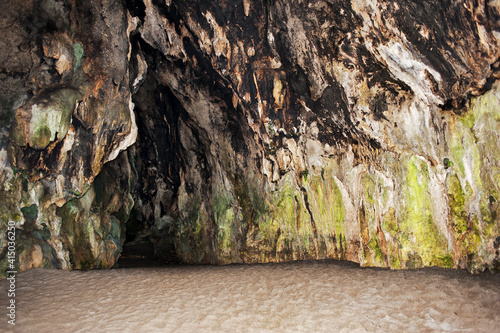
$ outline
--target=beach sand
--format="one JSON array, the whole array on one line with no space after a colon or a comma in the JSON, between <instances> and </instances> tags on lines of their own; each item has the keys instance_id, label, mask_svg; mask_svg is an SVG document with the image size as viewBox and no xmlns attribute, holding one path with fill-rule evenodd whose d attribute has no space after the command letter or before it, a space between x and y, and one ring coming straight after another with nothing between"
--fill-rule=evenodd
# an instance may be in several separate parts
<instances>
[{"instance_id":1,"label":"beach sand","mask_svg":"<svg viewBox=\"0 0 500 333\"><path fill-rule=\"evenodd\" d=\"M6 312L8 284L6 280L0 281L0 306L4 313L0 322L0 332L263 332L500 332L500 276L491 274L471 275L463 271L447 270L434 268L408 271L392 271L383 269L361 268L354 264L330 261L309 261L286 264L212 266L174 266L85 271L69 271L37 269L18 274L16 281L16 327L7 324Z\"/></svg>"}]
</instances>

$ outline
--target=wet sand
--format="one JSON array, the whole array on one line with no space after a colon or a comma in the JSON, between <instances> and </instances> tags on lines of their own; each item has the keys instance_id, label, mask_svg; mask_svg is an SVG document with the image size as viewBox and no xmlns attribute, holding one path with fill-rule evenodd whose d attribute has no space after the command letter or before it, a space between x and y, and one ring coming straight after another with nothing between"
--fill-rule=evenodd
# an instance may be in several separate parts
<instances>
[{"instance_id":1,"label":"wet sand","mask_svg":"<svg viewBox=\"0 0 500 333\"><path fill-rule=\"evenodd\" d=\"M175 266L88 271L67 271L36 269L16 275L16 327L8 326L5 311L0 322L0 332L246 332L492 332L500 332L500 276L488 274L474 276L462 271L445 270L436 268L410 271L392 271L380 269L360 268L353 264L327 261L284 264L213 266ZM7 308L7 280L0 282L0 309Z\"/></svg>"}]
</instances>

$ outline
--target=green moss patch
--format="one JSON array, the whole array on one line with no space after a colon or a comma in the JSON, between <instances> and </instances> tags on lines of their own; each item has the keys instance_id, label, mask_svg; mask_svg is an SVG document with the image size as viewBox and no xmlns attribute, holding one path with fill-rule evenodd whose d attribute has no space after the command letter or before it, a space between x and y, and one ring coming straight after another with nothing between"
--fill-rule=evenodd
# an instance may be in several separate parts
<instances>
[{"instance_id":1,"label":"green moss patch","mask_svg":"<svg viewBox=\"0 0 500 333\"><path fill-rule=\"evenodd\" d=\"M406 211L406 215L400 223L400 228L403 234L409 237L400 239L400 243L402 247L403 255L408 258L415 250L421 260L423 266L443 265L442 259L449 256L447 241L445 237L440 233L437 227L433 222L431 196L429 190L429 171L427 163L416 157L411 157L408 162L407 167L407 179L405 195L405 199L407 204ZM417 265L420 261L413 260L411 266Z\"/></svg>"}]
</instances>

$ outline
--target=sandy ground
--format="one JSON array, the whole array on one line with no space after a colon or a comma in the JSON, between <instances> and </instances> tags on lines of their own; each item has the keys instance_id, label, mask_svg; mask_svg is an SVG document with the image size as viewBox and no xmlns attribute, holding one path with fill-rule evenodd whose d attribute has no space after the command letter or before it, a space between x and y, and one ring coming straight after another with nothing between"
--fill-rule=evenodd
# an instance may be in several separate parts
<instances>
[{"instance_id":1,"label":"sandy ground","mask_svg":"<svg viewBox=\"0 0 500 333\"><path fill-rule=\"evenodd\" d=\"M410 271L391 271L379 269L361 269L353 264L333 262L301 262L289 264L214 266L176 266L89 271L64 271L37 269L16 275L16 326L7 325L6 310L0 322L0 332L229 332L495 332L500 332L500 275L473 276L461 271L430 269ZM7 280L0 282L0 309L6 309L7 301Z\"/></svg>"}]
</instances>

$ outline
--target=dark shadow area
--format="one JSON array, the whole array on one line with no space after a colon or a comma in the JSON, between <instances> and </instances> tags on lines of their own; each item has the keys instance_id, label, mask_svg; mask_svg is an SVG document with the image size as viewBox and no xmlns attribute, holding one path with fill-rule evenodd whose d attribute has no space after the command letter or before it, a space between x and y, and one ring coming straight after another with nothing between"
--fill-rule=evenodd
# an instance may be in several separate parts
<instances>
[{"instance_id":1,"label":"dark shadow area","mask_svg":"<svg viewBox=\"0 0 500 333\"><path fill-rule=\"evenodd\" d=\"M160 267L179 263L173 257L173 261L163 257L159 257L155 255L155 248L153 242L146 238L138 237L132 242L127 242L124 244L122 253L115 268L127 268L150 267Z\"/></svg>"}]
</instances>

